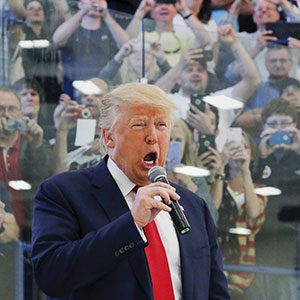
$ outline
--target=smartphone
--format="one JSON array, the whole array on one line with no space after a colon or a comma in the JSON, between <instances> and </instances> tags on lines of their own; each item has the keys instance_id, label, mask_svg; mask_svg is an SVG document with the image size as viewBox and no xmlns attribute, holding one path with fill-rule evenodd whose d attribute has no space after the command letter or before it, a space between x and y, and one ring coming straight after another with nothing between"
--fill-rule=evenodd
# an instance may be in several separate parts
<instances>
[{"instance_id":1,"label":"smartphone","mask_svg":"<svg viewBox=\"0 0 300 300\"><path fill-rule=\"evenodd\" d=\"M209 151L209 147L216 149L215 139L215 135L211 134L199 134L199 139L198 137L199 145L198 155L202 155L201 154L206 152Z\"/></svg>"},{"instance_id":2,"label":"smartphone","mask_svg":"<svg viewBox=\"0 0 300 300\"><path fill-rule=\"evenodd\" d=\"M290 132L278 131L273 134L272 135L268 142L270 146L274 146L280 144L288 144L286 145L292 144L292 134Z\"/></svg>"},{"instance_id":3,"label":"smartphone","mask_svg":"<svg viewBox=\"0 0 300 300\"><path fill-rule=\"evenodd\" d=\"M206 95L196 93L191 95L191 104L192 104L197 107L197 108L203 112L205 111L205 102L203 101L203 97Z\"/></svg>"},{"instance_id":4,"label":"smartphone","mask_svg":"<svg viewBox=\"0 0 300 300\"><path fill-rule=\"evenodd\" d=\"M242 129L239 127L232 127L228 129L228 133L227 140L230 141L234 141L238 144L243 144L242 133Z\"/></svg>"},{"instance_id":5,"label":"smartphone","mask_svg":"<svg viewBox=\"0 0 300 300\"><path fill-rule=\"evenodd\" d=\"M179 141L170 141L169 146L167 157L166 166L166 170L173 170L173 168L177 165L181 163L181 142Z\"/></svg>"},{"instance_id":6,"label":"smartphone","mask_svg":"<svg viewBox=\"0 0 300 300\"><path fill-rule=\"evenodd\" d=\"M284 45L288 45L288 41L287 38L289 37L293 37L299 39L300 39L300 23L299 23L277 22L275 23L267 23L266 26L266 30L272 30L272 36L276 36L278 40L276 41L267 41L274 43Z\"/></svg>"}]
</instances>

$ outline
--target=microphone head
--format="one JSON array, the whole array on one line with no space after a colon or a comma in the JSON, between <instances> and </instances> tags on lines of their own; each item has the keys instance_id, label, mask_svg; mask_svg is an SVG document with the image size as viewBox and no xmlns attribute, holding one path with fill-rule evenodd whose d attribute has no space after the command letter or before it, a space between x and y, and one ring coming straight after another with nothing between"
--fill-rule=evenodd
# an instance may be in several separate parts
<instances>
[{"instance_id":1,"label":"microphone head","mask_svg":"<svg viewBox=\"0 0 300 300\"><path fill-rule=\"evenodd\" d=\"M148 173L148 178L152 183L157 182L160 177L168 178L167 177L166 171L163 167L159 166L155 166L151 168Z\"/></svg>"}]
</instances>

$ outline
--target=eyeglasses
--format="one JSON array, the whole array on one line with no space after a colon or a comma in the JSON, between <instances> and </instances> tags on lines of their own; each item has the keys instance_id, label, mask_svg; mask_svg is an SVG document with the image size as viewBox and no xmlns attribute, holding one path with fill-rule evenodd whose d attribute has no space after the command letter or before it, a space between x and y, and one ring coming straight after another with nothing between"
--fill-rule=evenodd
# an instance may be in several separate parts
<instances>
[{"instance_id":1,"label":"eyeglasses","mask_svg":"<svg viewBox=\"0 0 300 300\"><path fill-rule=\"evenodd\" d=\"M269 63L274 64L277 62L281 62L279 63L284 64L292 60L290 59L282 58L276 59L277 58L268 60Z\"/></svg>"},{"instance_id":2,"label":"eyeglasses","mask_svg":"<svg viewBox=\"0 0 300 300\"><path fill-rule=\"evenodd\" d=\"M267 11L270 10L268 11L272 10L277 11L277 8L273 6L265 6L263 7L255 7L254 10L256 12L264 12L266 9Z\"/></svg>"},{"instance_id":3,"label":"eyeglasses","mask_svg":"<svg viewBox=\"0 0 300 300\"><path fill-rule=\"evenodd\" d=\"M287 122L289 121L284 121L279 123L277 122L268 122L265 124L269 127L274 129L279 127L284 128L286 128L290 126L294 123L293 121Z\"/></svg>"},{"instance_id":4,"label":"eyeglasses","mask_svg":"<svg viewBox=\"0 0 300 300\"><path fill-rule=\"evenodd\" d=\"M10 113L15 113L20 112L20 109L18 107L14 106L0 106L0 114L4 114L7 110Z\"/></svg>"}]
</instances>

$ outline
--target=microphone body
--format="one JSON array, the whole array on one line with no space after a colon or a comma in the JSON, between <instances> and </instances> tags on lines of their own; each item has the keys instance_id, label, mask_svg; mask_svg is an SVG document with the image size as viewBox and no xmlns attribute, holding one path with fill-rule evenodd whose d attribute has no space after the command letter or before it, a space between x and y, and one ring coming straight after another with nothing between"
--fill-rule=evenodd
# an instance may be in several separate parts
<instances>
[{"instance_id":1,"label":"microphone body","mask_svg":"<svg viewBox=\"0 0 300 300\"><path fill-rule=\"evenodd\" d=\"M169 206L173 209L169 212L176 228L180 234L185 234L189 232L191 228L189 223L181 207L178 202L172 199L171 199L171 203ZM167 178L165 169L159 166L154 166L156 167L151 168L148 174L148 177L150 181L154 183L157 182L162 182L168 184L170 184Z\"/></svg>"}]
</instances>

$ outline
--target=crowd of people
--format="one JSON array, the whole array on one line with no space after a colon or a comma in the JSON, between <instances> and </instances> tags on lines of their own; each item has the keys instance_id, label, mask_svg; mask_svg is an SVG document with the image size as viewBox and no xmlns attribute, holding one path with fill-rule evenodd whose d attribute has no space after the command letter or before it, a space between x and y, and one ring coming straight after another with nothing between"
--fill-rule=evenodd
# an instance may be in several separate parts
<instances>
[{"instance_id":1,"label":"crowd of people","mask_svg":"<svg viewBox=\"0 0 300 300\"><path fill-rule=\"evenodd\" d=\"M44 179L65 171L90 167L99 163L108 154L102 140L100 125L103 118L103 102L110 90L120 84L136 81L157 86L164 91L177 107L166 166L169 180L187 188L205 200L217 228L217 236L225 265L243 265L244 269L225 269L232 299L248 300L253 299L297 299L297 291L300 285L291 271L288 275L276 274L275 267L292 270L300 267L299 233L299 218L289 218L289 212L300 208L300 70L300 2L292 0L259 0L254 3L247 0L220 1L198 0L161 1L149 0L138 1L134 16L110 9L110 0L79 0L74 4L67 0L0 0L0 29L2 33L0 45L0 244L19 240L30 244L34 198L38 187ZM199 177L177 173L174 167L195 166L209 171L209 176ZM240 31L237 19L251 13L256 32ZM270 24L277 24L279 29L288 23L296 33L282 38ZM274 271L260 273L246 267L257 265L274 267ZM15 187L25 182L31 187ZM222 10L222 18L214 16ZM268 193L266 188L277 188Z\"/></svg>"}]
</instances>

